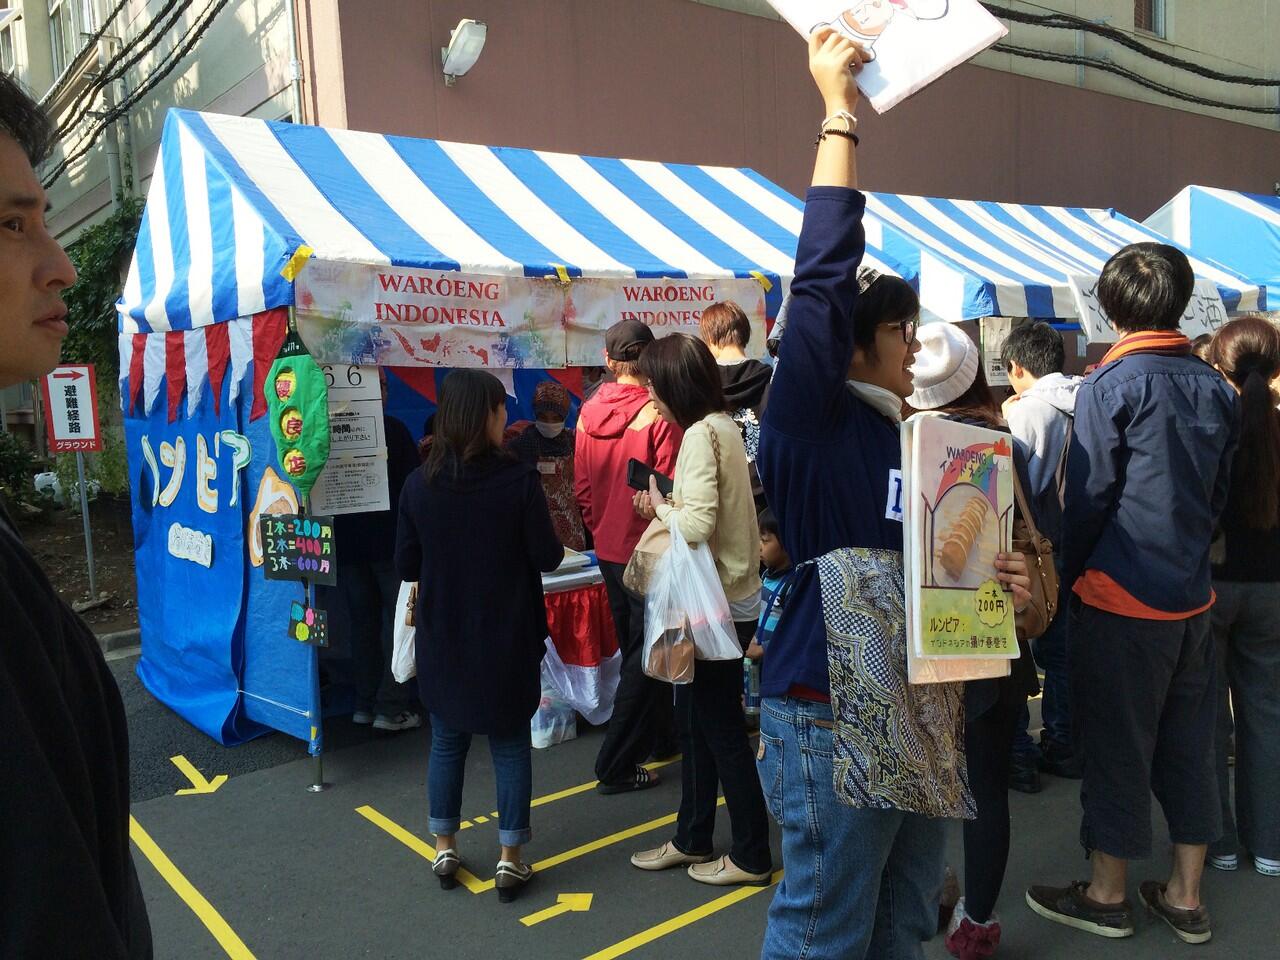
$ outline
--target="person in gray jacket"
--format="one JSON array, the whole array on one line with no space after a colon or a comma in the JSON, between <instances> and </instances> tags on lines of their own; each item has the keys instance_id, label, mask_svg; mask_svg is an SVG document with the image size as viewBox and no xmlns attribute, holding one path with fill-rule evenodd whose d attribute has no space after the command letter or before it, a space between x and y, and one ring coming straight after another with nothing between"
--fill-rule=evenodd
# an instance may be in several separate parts
<instances>
[{"instance_id":1,"label":"person in gray jacket","mask_svg":"<svg viewBox=\"0 0 1280 960\"><path fill-rule=\"evenodd\" d=\"M1016 442L1023 446L1033 490L1027 491L1041 531L1060 548L1062 541L1062 482L1065 475L1065 453L1071 437L1076 394L1082 379L1064 374L1065 353L1062 335L1042 320L1015 327L1002 347L1002 359L1015 395L1004 405L1004 414ZM1030 715L1024 711L1023 725L1015 740L1009 786L1024 792L1039 792L1039 771L1076 780L1080 775L1080 761L1071 746L1067 662L1066 616L1057 617L1046 632L1032 643L1034 657L1045 673L1042 707L1043 730L1038 751L1027 730Z\"/></svg>"}]
</instances>

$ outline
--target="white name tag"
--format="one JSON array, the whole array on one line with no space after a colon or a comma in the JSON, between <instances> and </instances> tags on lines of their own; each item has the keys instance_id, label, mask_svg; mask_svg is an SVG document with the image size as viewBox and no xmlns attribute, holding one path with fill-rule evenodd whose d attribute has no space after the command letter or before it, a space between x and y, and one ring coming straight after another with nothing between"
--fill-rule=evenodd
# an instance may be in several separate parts
<instances>
[{"instance_id":1,"label":"white name tag","mask_svg":"<svg viewBox=\"0 0 1280 960\"><path fill-rule=\"evenodd\" d=\"M555 462L543 460L538 462L537 468L540 473L546 475L555 475L557 468Z\"/></svg>"},{"instance_id":2,"label":"white name tag","mask_svg":"<svg viewBox=\"0 0 1280 960\"><path fill-rule=\"evenodd\" d=\"M904 520L902 501L903 491L903 479L901 470L893 469L889 471L888 489L885 514L885 519L903 522Z\"/></svg>"}]
</instances>

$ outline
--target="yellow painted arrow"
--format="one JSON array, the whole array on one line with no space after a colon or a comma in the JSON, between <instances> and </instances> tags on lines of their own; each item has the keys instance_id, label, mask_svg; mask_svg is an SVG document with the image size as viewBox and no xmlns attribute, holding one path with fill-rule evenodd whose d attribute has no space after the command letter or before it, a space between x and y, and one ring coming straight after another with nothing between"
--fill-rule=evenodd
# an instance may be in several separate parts
<instances>
[{"instance_id":1,"label":"yellow painted arrow","mask_svg":"<svg viewBox=\"0 0 1280 960\"><path fill-rule=\"evenodd\" d=\"M211 780L207 780L201 772L183 755L178 755L170 758L172 763L191 781L192 787L177 790L176 795L210 794L216 791L228 780L228 776L224 774L218 775Z\"/></svg>"},{"instance_id":2,"label":"yellow painted arrow","mask_svg":"<svg viewBox=\"0 0 1280 960\"><path fill-rule=\"evenodd\" d=\"M557 904L542 910L521 918L521 923L528 927L568 912L585 912L589 910L594 896L589 893L559 894Z\"/></svg>"}]
</instances>

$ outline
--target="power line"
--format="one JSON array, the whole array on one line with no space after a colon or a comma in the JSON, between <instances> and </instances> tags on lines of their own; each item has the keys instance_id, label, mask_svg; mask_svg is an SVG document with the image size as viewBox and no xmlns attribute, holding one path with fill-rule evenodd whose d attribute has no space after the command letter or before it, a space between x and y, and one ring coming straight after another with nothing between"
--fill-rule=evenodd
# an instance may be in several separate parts
<instances>
[{"instance_id":1,"label":"power line","mask_svg":"<svg viewBox=\"0 0 1280 960\"><path fill-rule=\"evenodd\" d=\"M1219 72L1197 63L1173 56L1148 45L1116 28L1064 13L1034 14L1016 10L998 4L984 2L983 6L996 17L1020 23L1042 26L1047 28L1086 32L1108 39L1145 57L1208 79L1231 84L1265 87L1280 87L1280 80L1260 78ZM1229 109L1253 109L1224 105ZM1274 110L1261 110L1260 112L1278 112Z\"/></svg>"},{"instance_id":2,"label":"power line","mask_svg":"<svg viewBox=\"0 0 1280 960\"><path fill-rule=\"evenodd\" d=\"M1274 107L1250 106L1225 102L1190 94L1143 76L1136 72L1104 59L1073 54L1061 54L1000 42L993 46L991 50L1029 59L1090 67L1122 77L1161 94L1187 102L1207 107L1269 115L1280 115L1280 106Z\"/></svg>"},{"instance_id":3,"label":"power line","mask_svg":"<svg viewBox=\"0 0 1280 960\"><path fill-rule=\"evenodd\" d=\"M207 31L212 22L230 0L217 0L200 21L190 29L150 76L122 102L104 113L85 136L86 142L78 149L64 157L49 173L43 182L45 189L49 188L71 164L83 157L94 147L100 134L113 122L126 114L172 72L186 57Z\"/></svg>"}]
</instances>

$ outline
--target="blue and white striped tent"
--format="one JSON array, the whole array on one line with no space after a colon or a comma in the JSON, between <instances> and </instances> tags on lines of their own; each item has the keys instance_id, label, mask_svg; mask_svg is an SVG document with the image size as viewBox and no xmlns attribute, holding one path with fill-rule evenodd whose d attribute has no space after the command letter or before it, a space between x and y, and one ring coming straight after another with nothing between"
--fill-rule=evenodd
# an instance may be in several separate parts
<instances>
[{"instance_id":1,"label":"blue and white striped tent","mask_svg":"<svg viewBox=\"0 0 1280 960\"><path fill-rule=\"evenodd\" d=\"M1079 319L1068 281L1070 274L1097 278L1107 258L1129 243L1149 241L1170 242L1167 238L1113 210L1043 206L981 201L969 201L868 193L867 241L886 262L897 265L897 272L917 286L924 308L941 318L953 321L999 316L1065 320ZM1193 252L1184 245L1197 276L1215 282L1229 311L1257 310L1263 296L1257 284L1226 267Z\"/></svg>"},{"instance_id":2,"label":"blue and white striped tent","mask_svg":"<svg viewBox=\"0 0 1280 960\"><path fill-rule=\"evenodd\" d=\"M773 316L790 282L799 220L797 200L751 170L608 159L389 136L171 109L167 117L159 157L119 313L122 334L192 329L293 304L298 250L308 248L317 261L419 268L497 277L758 279L767 290L766 311Z\"/></svg>"},{"instance_id":3,"label":"blue and white striped tent","mask_svg":"<svg viewBox=\"0 0 1280 960\"><path fill-rule=\"evenodd\" d=\"M1267 306L1280 311L1280 197L1249 194L1217 188L1194 186L1185 187L1176 197L1145 221L1146 225L1228 266L1267 289Z\"/></svg>"}]
</instances>

